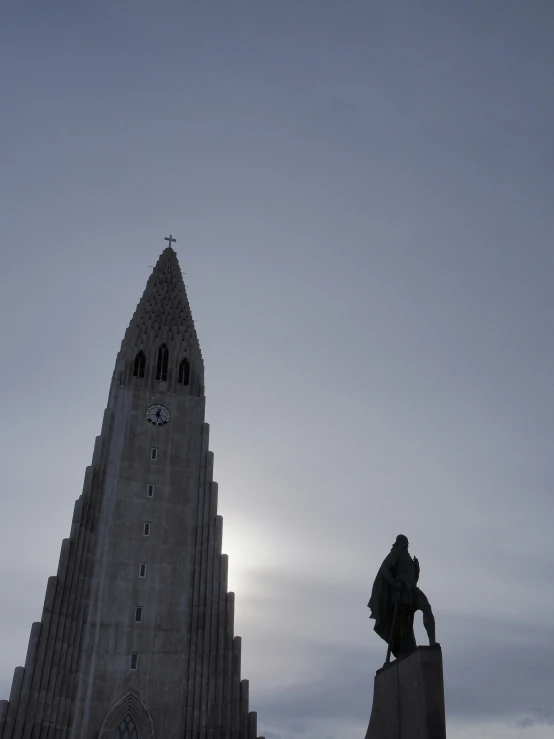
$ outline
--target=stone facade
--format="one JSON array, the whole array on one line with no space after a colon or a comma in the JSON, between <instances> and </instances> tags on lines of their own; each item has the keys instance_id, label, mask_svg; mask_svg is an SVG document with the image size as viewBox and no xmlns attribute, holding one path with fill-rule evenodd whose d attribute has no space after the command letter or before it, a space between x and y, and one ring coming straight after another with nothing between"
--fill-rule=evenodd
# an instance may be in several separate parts
<instances>
[{"instance_id":1,"label":"stone facade","mask_svg":"<svg viewBox=\"0 0 554 739\"><path fill-rule=\"evenodd\" d=\"M32 625L25 667L16 667L9 701L0 701L0 739L201 739L257 739L256 714L249 711L248 680L241 680L241 638L234 636L234 594L227 592L227 556L221 553L222 519L217 514L217 483L212 481L213 455L208 449L208 426L204 421L205 406L203 361L176 255L170 246L160 256L125 335L116 363L100 436L96 440L91 466L86 469L83 491L75 506L70 536L63 541L57 574L49 578L41 621ZM169 410L170 420L166 419L158 404Z\"/></svg>"}]
</instances>

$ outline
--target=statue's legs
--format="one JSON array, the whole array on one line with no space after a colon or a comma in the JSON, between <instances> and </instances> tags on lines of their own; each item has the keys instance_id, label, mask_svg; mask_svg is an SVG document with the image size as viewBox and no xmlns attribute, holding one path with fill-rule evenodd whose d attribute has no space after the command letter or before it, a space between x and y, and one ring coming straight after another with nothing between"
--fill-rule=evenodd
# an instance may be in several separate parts
<instances>
[{"instance_id":1,"label":"statue's legs","mask_svg":"<svg viewBox=\"0 0 554 739\"><path fill-rule=\"evenodd\" d=\"M398 607L397 617L393 634L392 635L392 652L395 658L400 658L414 651L416 647L413 629L413 609L409 606L402 604Z\"/></svg>"},{"instance_id":2,"label":"statue's legs","mask_svg":"<svg viewBox=\"0 0 554 739\"><path fill-rule=\"evenodd\" d=\"M415 606L415 610L421 610L423 615L423 624L428 636L430 646L435 646L436 644L435 621L430 604L426 596L421 590L417 589Z\"/></svg>"},{"instance_id":3,"label":"statue's legs","mask_svg":"<svg viewBox=\"0 0 554 739\"><path fill-rule=\"evenodd\" d=\"M427 609L423 610L423 624L428 636L430 645L432 646L436 645L435 622L434 616L430 607L430 605Z\"/></svg>"}]
</instances>

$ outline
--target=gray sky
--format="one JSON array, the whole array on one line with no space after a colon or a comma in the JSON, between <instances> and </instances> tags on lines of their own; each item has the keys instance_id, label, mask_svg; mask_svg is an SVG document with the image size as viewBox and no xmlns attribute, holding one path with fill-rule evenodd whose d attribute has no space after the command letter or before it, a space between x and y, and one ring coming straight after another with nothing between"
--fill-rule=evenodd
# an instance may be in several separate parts
<instances>
[{"instance_id":1,"label":"gray sky","mask_svg":"<svg viewBox=\"0 0 554 739\"><path fill-rule=\"evenodd\" d=\"M422 566L421 585L433 605L444 654L449 739L544 739L554 731L553 449L553 233L554 153L553 60L554 6L551 0L230 0L226 2L23 0L3 3L0 10L1 162L0 199L3 416L0 439L4 454L0 527L0 696L7 697L14 666L23 663L31 622L40 618L47 577L53 574L100 424L118 345L169 230L174 234L206 365L207 411L237 610L237 633L243 636L243 675L251 680L251 702L267 739L356 739L367 728L373 676L386 651L368 621L367 599L376 570L398 532L406 532Z\"/></svg>"}]
</instances>

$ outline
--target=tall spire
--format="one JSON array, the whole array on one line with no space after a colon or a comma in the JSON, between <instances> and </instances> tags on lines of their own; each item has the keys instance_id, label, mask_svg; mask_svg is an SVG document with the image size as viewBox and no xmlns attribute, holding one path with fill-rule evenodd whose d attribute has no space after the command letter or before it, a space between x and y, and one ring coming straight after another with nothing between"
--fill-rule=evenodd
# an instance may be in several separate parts
<instances>
[{"instance_id":1,"label":"tall spire","mask_svg":"<svg viewBox=\"0 0 554 739\"><path fill-rule=\"evenodd\" d=\"M146 287L124 336L118 360L114 375L114 379L119 378L119 372L125 369L140 351L149 359L151 369L159 349L163 344L168 347L174 378L178 377L178 364L185 357L192 369L192 378L187 386L192 393L203 395L204 381L204 365L186 291L176 253L170 245L162 252L147 282ZM154 375L147 370L145 379L149 384L155 380Z\"/></svg>"},{"instance_id":2,"label":"tall spire","mask_svg":"<svg viewBox=\"0 0 554 739\"><path fill-rule=\"evenodd\" d=\"M101 433L96 439L91 466L87 468L83 490L75 506L69 539L63 541L57 574L49 579L41 621L32 625L25 665L15 670L9 701L0 701L0 739L54 736L58 739L111 739L115 736L172 737L190 739L257 739L256 713L249 711L249 682L241 678L241 638L234 633L234 594L228 591L228 559L222 552L222 518L217 514L218 486L213 480L213 454L209 450L209 428L206 424L202 358L177 258L170 244L161 254L131 321L117 358ZM153 406L158 419L164 413L166 424L151 423Z\"/></svg>"},{"instance_id":3,"label":"tall spire","mask_svg":"<svg viewBox=\"0 0 554 739\"><path fill-rule=\"evenodd\" d=\"M161 336L165 339L188 337L189 343L199 346L186 291L176 253L169 245L161 254L147 282L146 287L125 335L125 342L141 343L151 335Z\"/></svg>"},{"instance_id":4,"label":"tall spire","mask_svg":"<svg viewBox=\"0 0 554 739\"><path fill-rule=\"evenodd\" d=\"M185 344L193 355L203 364L199 343L181 271L176 253L170 245L162 252L148 280L143 294L125 334L122 347L138 350L152 344L168 343Z\"/></svg>"}]
</instances>

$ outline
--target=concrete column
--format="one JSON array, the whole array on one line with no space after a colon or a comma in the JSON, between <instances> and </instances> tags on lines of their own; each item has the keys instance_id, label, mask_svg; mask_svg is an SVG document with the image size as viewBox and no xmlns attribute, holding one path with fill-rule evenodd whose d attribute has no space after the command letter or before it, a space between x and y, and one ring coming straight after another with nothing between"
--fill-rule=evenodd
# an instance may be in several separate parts
<instances>
[{"instance_id":1,"label":"concrete column","mask_svg":"<svg viewBox=\"0 0 554 739\"><path fill-rule=\"evenodd\" d=\"M81 517L83 504L83 496L81 495L79 499L75 502L71 528L70 535L70 539L76 538L80 524ZM85 479L89 474L90 467L87 467L85 474Z\"/></svg>"},{"instance_id":2,"label":"concrete column","mask_svg":"<svg viewBox=\"0 0 554 739\"><path fill-rule=\"evenodd\" d=\"M22 734L24 721L29 701L30 692L36 661L37 653L41 630L41 622L36 622L32 624L25 664L25 673L22 685L20 699L13 734L13 739L20 739Z\"/></svg>"},{"instance_id":3,"label":"concrete column","mask_svg":"<svg viewBox=\"0 0 554 739\"><path fill-rule=\"evenodd\" d=\"M63 660L59 676L61 693L57 711L56 722L67 728L70 718L71 706L77 682L77 671L83 627L85 622L90 586L89 576L97 538L91 531L91 522L96 521L101 503L100 488L97 469L90 468L90 474L86 477L83 489L83 506L81 520L77 531L72 541L72 554L70 561L68 578L70 582L67 603L67 615L64 626L63 639L66 644L65 653L60 656Z\"/></svg>"},{"instance_id":4,"label":"concrete column","mask_svg":"<svg viewBox=\"0 0 554 739\"><path fill-rule=\"evenodd\" d=\"M72 654L72 647L71 632L76 630L71 628L75 621L74 615L76 598L76 591L79 587L80 583L75 573L78 566L77 558L78 553L75 539L69 541L67 566L65 568L64 586L58 621L58 630L56 642L56 649L53 662L53 678L47 692L46 703L50 708L49 714L45 714L45 718L53 727L63 722L64 710L66 699L64 688L71 682L67 673ZM48 735L54 732L53 728L48 730ZM82 535L80 527L78 533ZM77 597L77 604L81 599Z\"/></svg>"},{"instance_id":5,"label":"concrete column","mask_svg":"<svg viewBox=\"0 0 554 739\"><path fill-rule=\"evenodd\" d=\"M35 713L35 719L40 725L48 723L51 703L47 701L47 694L52 692L57 672L56 656L59 656L59 651L61 646L59 630L60 624L60 614L64 591L63 583L56 576L56 588L52 606L47 643L43 666L43 673L41 677L37 707Z\"/></svg>"},{"instance_id":6,"label":"concrete column","mask_svg":"<svg viewBox=\"0 0 554 739\"><path fill-rule=\"evenodd\" d=\"M70 538L63 541L58 570L58 577L63 581L64 589L61 606L60 621L58 631L58 651L55 658L56 662L56 667L46 699L47 704L50 708L48 719L53 725L63 724L64 714L68 716L69 708L65 694L71 683L70 676L66 674L68 663L71 659L74 627L74 615L73 611L76 598L76 590L81 584L76 575L77 561L81 553L81 544L84 534L83 522L87 519L87 512L90 506L90 489L94 475L94 468L90 466L86 468L82 494L75 506L71 530Z\"/></svg>"},{"instance_id":7,"label":"concrete column","mask_svg":"<svg viewBox=\"0 0 554 739\"><path fill-rule=\"evenodd\" d=\"M57 573L57 577L63 582L65 578L69 556L70 548L70 540L66 538L62 540L62 542Z\"/></svg>"},{"instance_id":8,"label":"concrete column","mask_svg":"<svg viewBox=\"0 0 554 739\"><path fill-rule=\"evenodd\" d=\"M70 719L71 704L74 697L83 628L85 621L90 590L90 572L96 544L95 525L102 502L101 493L103 489L102 480L96 468L90 467L84 481L82 498L83 504L78 528L71 540L71 552L66 579L68 583L66 601L66 614L62 635L64 646L60 655L60 666L56 680L59 696L54 722L63 727L67 727Z\"/></svg>"},{"instance_id":9,"label":"concrete column","mask_svg":"<svg viewBox=\"0 0 554 739\"><path fill-rule=\"evenodd\" d=\"M201 445L201 449L199 490L198 511L198 521L199 525L205 522L204 510L207 474L210 460L209 459L209 424L204 422L203 427ZM213 453L211 456L211 461L212 473L213 471Z\"/></svg>"},{"instance_id":10,"label":"concrete column","mask_svg":"<svg viewBox=\"0 0 554 739\"><path fill-rule=\"evenodd\" d=\"M0 700L0 739L4 739L4 732L5 720L8 708L9 702L6 700Z\"/></svg>"},{"instance_id":11,"label":"concrete column","mask_svg":"<svg viewBox=\"0 0 554 739\"><path fill-rule=\"evenodd\" d=\"M201 484L202 503L199 507L199 520L202 526L202 547L200 557L199 626L197 640L194 699L193 726L193 733L206 731L207 725L207 714L209 663L209 655L211 635L211 622L213 566L213 555L215 547L215 522L210 519L210 510L212 499L212 486L214 455L206 447L204 480ZM208 424L204 424L206 432L203 437L208 444Z\"/></svg>"},{"instance_id":12,"label":"concrete column","mask_svg":"<svg viewBox=\"0 0 554 739\"><path fill-rule=\"evenodd\" d=\"M58 579L60 583L61 591L58 608L57 623L55 628L54 647L52 658L52 665L49 671L49 679L46 691L45 706L43 717L43 724L56 723L59 708L61 687L67 649L66 633L65 629L67 618L68 604L72 587L72 578L75 556L69 539L63 539L58 570Z\"/></svg>"},{"instance_id":13,"label":"concrete column","mask_svg":"<svg viewBox=\"0 0 554 739\"><path fill-rule=\"evenodd\" d=\"M200 580L198 548L201 547L201 540L199 530L200 526L196 525L194 535L195 542L194 561L192 583L192 593L191 624L189 645L188 675L186 701L185 722L185 739L192 739L193 725L195 664L196 657L199 608L198 604L200 588Z\"/></svg>"},{"instance_id":14,"label":"concrete column","mask_svg":"<svg viewBox=\"0 0 554 739\"><path fill-rule=\"evenodd\" d=\"M212 522L217 515L218 497L218 482L211 482L210 501L209 520Z\"/></svg>"},{"instance_id":15,"label":"concrete column","mask_svg":"<svg viewBox=\"0 0 554 739\"><path fill-rule=\"evenodd\" d=\"M213 517L210 516L212 498L211 500L213 478L214 456L213 452L207 450L206 461L206 466L205 485L204 494L203 517L203 523L210 523Z\"/></svg>"},{"instance_id":16,"label":"concrete column","mask_svg":"<svg viewBox=\"0 0 554 739\"><path fill-rule=\"evenodd\" d=\"M207 728L209 737L213 735L216 723L216 707L217 701L216 697L218 670L218 652L222 646L219 641L220 595L221 565L221 559L220 552L222 532L222 518L217 516L214 520L214 540L213 573L211 592L212 605L211 610L210 644L209 657L208 682L207 712L208 720Z\"/></svg>"},{"instance_id":17,"label":"concrete column","mask_svg":"<svg viewBox=\"0 0 554 739\"><path fill-rule=\"evenodd\" d=\"M239 733L240 739L247 739L248 731L249 694L249 682L246 678L240 681L240 706L239 710L240 716L240 722Z\"/></svg>"},{"instance_id":18,"label":"concrete column","mask_svg":"<svg viewBox=\"0 0 554 739\"><path fill-rule=\"evenodd\" d=\"M233 658L232 681L232 700L233 708L232 712L231 739L238 739L240 736L241 714L241 696L240 683L241 661L241 636L235 636L233 640Z\"/></svg>"},{"instance_id":19,"label":"concrete column","mask_svg":"<svg viewBox=\"0 0 554 739\"><path fill-rule=\"evenodd\" d=\"M206 599L209 539L209 525L202 525L201 552L199 593L198 612L197 643L195 664L194 685L193 730L193 735L196 736L200 733L201 719L202 672L204 653L204 644L207 626L206 621Z\"/></svg>"},{"instance_id":20,"label":"concrete column","mask_svg":"<svg viewBox=\"0 0 554 739\"><path fill-rule=\"evenodd\" d=\"M24 677L24 668L20 666L15 668L12 683L9 701L5 718L5 725L3 735L5 739L12 739L13 731L18 709L22 685Z\"/></svg>"},{"instance_id":21,"label":"concrete column","mask_svg":"<svg viewBox=\"0 0 554 739\"><path fill-rule=\"evenodd\" d=\"M102 456L102 441L101 434L95 438L95 442L93 450L92 461L92 467L98 467L100 464Z\"/></svg>"},{"instance_id":22,"label":"concrete column","mask_svg":"<svg viewBox=\"0 0 554 739\"><path fill-rule=\"evenodd\" d=\"M57 577L53 576L48 579L41 623L42 625L37 652L36 664L34 673L32 679L28 705L25 714L25 719L24 728L22 734L25 739L30 739L31 735L32 727L39 699L41 679L47 652L51 618L53 609L58 582Z\"/></svg>"},{"instance_id":23,"label":"concrete column","mask_svg":"<svg viewBox=\"0 0 554 739\"><path fill-rule=\"evenodd\" d=\"M228 555L222 554L220 558L220 570L219 585L218 608L219 612L218 623L217 671L216 684L216 709L215 707L216 718L215 725L217 738L223 737L224 696L225 676L226 639L227 617L227 591Z\"/></svg>"},{"instance_id":24,"label":"concrete column","mask_svg":"<svg viewBox=\"0 0 554 739\"><path fill-rule=\"evenodd\" d=\"M223 525L223 520L222 516L216 516L216 546L215 550L217 556L222 556L222 547Z\"/></svg>"},{"instance_id":25,"label":"concrete column","mask_svg":"<svg viewBox=\"0 0 554 739\"><path fill-rule=\"evenodd\" d=\"M232 592L228 592L226 600L227 605L226 612L225 662L224 702L223 721L224 735L226 739L230 739L233 708L233 645L234 623L234 610L235 594Z\"/></svg>"},{"instance_id":26,"label":"concrete column","mask_svg":"<svg viewBox=\"0 0 554 739\"><path fill-rule=\"evenodd\" d=\"M207 559L207 546L208 534L207 527L203 526L204 516L204 502L206 490L206 480L209 450L209 424L204 423L202 429L202 435L200 455L200 464L199 495L197 503L197 519L194 573L193 603L191 633L191 646L189 662L189 692L187 697L186 738L195 736L199 733L200 721L201 670L203 651L205 587Z\"/></svg>"},{"instance_id":27,"label":"concrete column","mask_svg":"<svg viewBox=\"0 0 554 739\"><path fill-rule=\"evenodd\" d=\"M248 712L248 724L247 739L257 739L257 712Z\"/></svg>"},{"instance_id":28,"label":"concrete column","mask_svg":"<svg viewBox=\"0 0 554 739\"><path fill-rule=\"evenodd\" d=\"M216 529L215 518L208 526L209 533L207 554L208 556L205 592L204 615L204 641L202 657L202 673L201 696L200 700L201 706L201 723L200 721L201 732L206 732L208 724L208 699L209 685L210 657L212 650L212 641L217 638L217 623L213 631L212 615L215 609L217 616L217 609L213 608L214 601L213 592L215 561L215 547Z\"/></svg>"}]
</instances>

